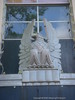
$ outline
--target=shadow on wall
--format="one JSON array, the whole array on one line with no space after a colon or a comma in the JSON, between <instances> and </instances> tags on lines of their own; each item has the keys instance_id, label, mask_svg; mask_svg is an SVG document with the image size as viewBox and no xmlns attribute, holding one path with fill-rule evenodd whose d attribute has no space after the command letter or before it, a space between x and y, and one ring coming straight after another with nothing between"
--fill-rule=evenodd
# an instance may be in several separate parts
<instances>
[{"instance_id":1,"label":"shadow on wall","mask_svg":"<svg viewBox=\"0 0 75 100\"><path fill-rule=\"evenodd\" d=\"M18 66L19 59L18 55L19 51L20 40L5 40L4 43L4 53L2 57L2 61L4 68L4 72L5 70L6 74L14 74L18 73L18 69L19 65ZM61 45L61 49L62 55L61 54L62 58L61 60L62 64L62 68L64 73L74 73L75 71L75 62L74 55L75 57L73 46L73 41L70 39L63 39L65 40L60 40Z\"/></svg>"},{"instance_id":2,"label":"shadow on wall","mask_svg":"<svg viewBox=\"0 0 75 100\"><path fill-rule=\"evenodd\" d=\"M13 74L18 73L18 68L19 64L18 66L19 58L18 56L19 50L20 41L14 40L5 40L4 43L4 53L2 57L2 63L4 67L4 70L6 74Z\"/></svg>"}]
</instances>

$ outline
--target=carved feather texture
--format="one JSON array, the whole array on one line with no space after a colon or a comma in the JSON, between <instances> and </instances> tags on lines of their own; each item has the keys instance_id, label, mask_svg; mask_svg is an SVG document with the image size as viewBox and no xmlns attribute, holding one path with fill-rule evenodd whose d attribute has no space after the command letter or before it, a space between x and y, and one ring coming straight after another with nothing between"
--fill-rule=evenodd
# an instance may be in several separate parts
<instances>
[{"instance_id":1,"label":"carved feather texture","mask_svg":"<svg viewBox=\"0 0 75 100\"><path fill-rule=\"evenodd\" d=\"M51 23L45 19L44 20L45 29L48 40L48 44L50 52L51 57L54 67L56 67L60 69L61 70L62 70L61 65L61 59L60 61L61 57L61 44L59 43L59 39L57 38L57 34Z\"/></svg>"},{"instance_id":2,"label":"carved feather texture","mask_svg":"<svg viewBox=\"0 0 75 100\"><path fill-rule=\"evenodd\" d=\"M30 55L31 45L31 34L33 34L33 28L35 20L34 20L30 23L29 23L23 34L20 46L18 47L20 48L19 57L20 61L19 62L19 70L23 70L21 69L28 67L30 62L29 63L30 59Z\"/></svg>"}]
</instances>

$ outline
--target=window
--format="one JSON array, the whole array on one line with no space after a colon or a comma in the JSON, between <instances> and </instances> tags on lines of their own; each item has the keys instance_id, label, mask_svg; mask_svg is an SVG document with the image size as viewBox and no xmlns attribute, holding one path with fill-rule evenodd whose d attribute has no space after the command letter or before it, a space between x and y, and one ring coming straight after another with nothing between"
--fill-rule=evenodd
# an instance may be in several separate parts
<instances>
[{"instance_id":1,"label":"window","mask_svg":"<svg viewBox=\"0 0 75 100\"><path fill-rule=\"evenodd\" d=\"M5 38L21 38L25 28L26 28L27 24L31 22L33 20L31 19L36 19L37 22L37 10L36 6L7 6L6 21L6 31Z\"/></svg>"},{"instance_id":2,"label":"window","mask_svg":"<svg viewBox=\"0 0 75 100\"><path fill-rule=\"evenodd\" d=\"M57 6L53 5L54 6L47 5L47 6L39 6L39 18L40 22L39 20L40 24L40 25L42 28L41 32L42 34L45 33L43 23L40 21L43 21L43 18L45 18L49 21L51 22L57 33L57 36L60 38L70 38L71 37L71 33L70 29L71 31L70 26L69 11L69 9L67 5L66 6L62 5L64 6L60 5ZM44 12L42 15L43 10L42 12L43 8L45 7L46 9L45 8Z\"/></svg>"},{"instance_id":3,"label":"window","mask_svg":"<svg viewBox=\"0 0 75 100\"><path fill-rule=\"evenodd\" d=\"M37 4L38 5L31 4L33 5L29 4L31 5L22 4L24 5L20 4L22 5L14 4L16 5L10 4L12 5L8 4L7 7L6 13L6 17L5 34L4 38L7 39L21 39L23 33L25 28L26 28L27 24L31 22L33 20L31 19L36 19L36 25L34 31L43 35L44 36L46 36L43 22L43 18L45 18L52 23L52 24L56 31L58 38L62 39L63 38L71 38L70 20L69 17L69 9L68 5L45 5L41 4L43 5Z\"/></svg>"}]
</instances>

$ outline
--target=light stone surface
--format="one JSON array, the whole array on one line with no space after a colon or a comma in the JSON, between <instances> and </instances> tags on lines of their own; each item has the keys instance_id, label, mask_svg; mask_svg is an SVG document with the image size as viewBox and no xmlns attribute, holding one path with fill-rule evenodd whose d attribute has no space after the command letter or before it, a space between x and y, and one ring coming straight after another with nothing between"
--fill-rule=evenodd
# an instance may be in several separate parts
<instances>
[{"instance_id":1,"label":"light stone surface","mask_svg":"<svg viewBox=\"0 0 75 100\"><path fill-rule=\"evenodd\" d=\"M0 75L0 87L1 87L5 86L3 87L8 86L32 86L45 85L75 85L75 74L73 73L60 73L59 77L59 81L57 81L58 79L56 81L56 78L54 82L54 80L52 81L50 81L48 75L47 76L46 80L41 82L42 81L37 81L36 79L35 83L33 80L36 78L31 78L29 82L29 77L28 79L29 75L28 76L29 72L25 73L27 72L25 72L22 74L16 74L12 75L14 74ZM49 73L49 72L47 69L48 73ZM25 76L22 75L24 74ZM34 71L35 73L35 70ZM25 74L26 73L26 76Z\"/></svg>"},{"instance_id":2,"label":"light stone surface","mask_svg":"<svg viewBox=\"0 0 75 100\"><path fill-rule=\"evenodd\" d=\"M55 69L42 69L38 70L40 69L34 70L35 69L31 70L28 71L28 70L23 71L23 75L21 76L23 76L23 80L21 81L26 82L59 82L60 80L59 70Z\"/></svg>"}]
</instances>

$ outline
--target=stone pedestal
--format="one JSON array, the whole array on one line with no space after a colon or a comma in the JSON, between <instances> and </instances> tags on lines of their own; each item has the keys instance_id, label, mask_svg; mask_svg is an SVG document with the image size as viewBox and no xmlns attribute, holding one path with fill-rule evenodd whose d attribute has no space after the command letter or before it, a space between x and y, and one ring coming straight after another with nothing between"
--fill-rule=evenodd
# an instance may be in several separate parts
<instances>
[{"instance_id":1,"label":"stone pedestal","mask_svg":"<svg viewBox=\"0 0 75 100\"><path fill-rule=\"evenodd\" d=\"M40 69L36 68L37 69L30 68L32 69L27 69L23 70L22 77L22 82L27 83L34 83L47 82L59 82L60 80L60 73L58 69L53 69L55 68L51 69L53 68L38 68Z\"/></svg>"}]
</instances>

